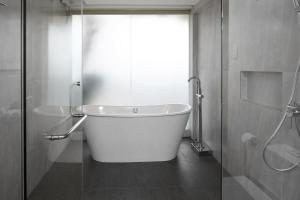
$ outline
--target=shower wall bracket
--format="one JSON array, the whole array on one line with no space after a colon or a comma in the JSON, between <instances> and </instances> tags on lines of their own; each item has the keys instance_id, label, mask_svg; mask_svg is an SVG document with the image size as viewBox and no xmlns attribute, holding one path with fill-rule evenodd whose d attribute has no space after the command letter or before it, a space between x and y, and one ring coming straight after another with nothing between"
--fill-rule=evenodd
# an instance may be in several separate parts
<instances>
[{"instance_id":1,"label":"shower wall bracket","mask_svg":"<svg viewBox=\"0 0 300 200\"><path fill-rule=\"evenodd\" d=\"M288 117L300 117L300 104L298 103L294 105L289 105L287 106L287 110L286 112Z\"/></svg>"}]
</instances>

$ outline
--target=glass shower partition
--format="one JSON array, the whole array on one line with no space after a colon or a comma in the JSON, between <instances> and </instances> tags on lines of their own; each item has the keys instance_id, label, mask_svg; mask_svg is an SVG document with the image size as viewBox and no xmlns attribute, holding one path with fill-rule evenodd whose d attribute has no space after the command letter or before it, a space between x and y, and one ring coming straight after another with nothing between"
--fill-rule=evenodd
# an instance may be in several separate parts
<instances>
[{"instance_id":1,"label":"glass shower partition","mask_svg":"<svg viewBox=\"0 0 300 200\"><path fill-rule=\"evenodd\" d=\"M22 135L22 99L21 95L22 69L22 49L22 17L21 13L22 7L22 0L12 0L8 1L0 0L0 46L1 44L0 56L0 136L0 199L11 200L18 200L22 198ZM13 193L11 190L13 187Z\"/></svg>"},{"instance_id":2,"label":"glass shower partition","mask_svg":"<svg viewBox=\"0 0 300 200\"><path fill-rule=\"evenodd\" d=\"M26 2L26 121L26 198L30 200L36 199L51 200L57 199L72 200L81 199L82 193L82 135L80 127L68 135L56 137L51 135L63 135L68 133L80 118L72 117L71 113L75 112L73 106L78 105L78 101L81 97L75 96L80 94L80 77L74 72L81 63L81 57L76 57L76 63L73 62L73 57L74 51L78 51L78 46L72 46L72 16L74 12L81 14L81 0L75 1L30 0Z\"/></svg>"}]
</instances>

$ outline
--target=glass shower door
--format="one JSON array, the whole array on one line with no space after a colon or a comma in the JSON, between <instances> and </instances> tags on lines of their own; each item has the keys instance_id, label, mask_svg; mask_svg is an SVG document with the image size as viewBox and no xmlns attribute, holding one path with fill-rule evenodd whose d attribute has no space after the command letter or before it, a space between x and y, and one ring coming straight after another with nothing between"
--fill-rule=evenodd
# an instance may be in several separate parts
<instances>
[{"instance_id":1,"label":"glass shower door","mask_svg":"<svg viewBox=\"0 0 300 200\"><path fill-rule=\"evenodd\" d=\"M77 63L72 62L73 51L77 50L72 44L72 16L73 12L81 13L81 1L64 1L40 0L30 0L26 2L26 187L27 199L33 200L37 199L50 200L56 200L60 199L69 200L80 200L82 188L82 135L80 127L73 131L70 135L66 135L71 129L81 118L71 116L73 106L77 104L76 97L80 88L80 84L78 78L73 73L75 64L80 65L81 59L77 58ZM61 135L61 137L56 137L51 135Z\"/></svg>"},{"instance_id":2,"label":"glass shower door","mask_svg":"<svg viewBox=\"0 0 300 200\"><path fill-rule=\"evenodd\" d=\"M22 139L22 118L21 99L22 63L21 51L22 43L21 39L22 37L21 22L22 18L21 13L21 0L9 0L11 1L0 0L0 44L1 48L0 53L0 139L0 199L11 200L19 200L22 196L22 176L21 171L22 149L21 145ZM11 188L15 188L12 193Z\"/></svg>"}]
</instances>

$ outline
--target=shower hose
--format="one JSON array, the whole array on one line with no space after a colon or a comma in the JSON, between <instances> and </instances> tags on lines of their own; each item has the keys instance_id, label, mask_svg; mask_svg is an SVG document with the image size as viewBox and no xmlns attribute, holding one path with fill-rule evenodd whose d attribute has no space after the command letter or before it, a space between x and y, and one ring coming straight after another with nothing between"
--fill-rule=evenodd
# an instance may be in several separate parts
<instances>
[{"instance_id":1,"label":"shower hose","mask_svg":"<svg viewBox=\"0 0 300 200\"><path fill-rule=\"evenodd\" d=\"M287 112L289 111L288 106L280 122L275 130L271 136L265 143L263 147L263 159L266 165L272 169L279 172L285 172L290 171L296 168L300 163L300 159L295 163L293 163L293 165L287 168L277 168L273 166L267 161L266 156L266 151L271 142L279 135L279 131L280 129L283 125L285 120L288 116L289 113ZM300 68L300 58L299 58L296 71L294 76L293 83L292 92L287 106L292 105L295 99L295 94L298 77L298 75ZM298 134L299 138L300 136L300 130L297 125L296 118L295 116L295 124Z\"/></svg>"}]
</instances>

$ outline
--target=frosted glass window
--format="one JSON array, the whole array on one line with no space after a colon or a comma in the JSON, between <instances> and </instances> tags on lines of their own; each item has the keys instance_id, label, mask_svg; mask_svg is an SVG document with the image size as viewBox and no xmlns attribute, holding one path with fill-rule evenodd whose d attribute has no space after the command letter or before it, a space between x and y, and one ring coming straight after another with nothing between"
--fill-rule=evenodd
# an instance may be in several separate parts
<instances>
[{"instance_id":1,"label":"frosted glass window","mask_svg":"<svg viewBox=\"0 0 300 200\"><path fill-rule=\"evenodd\" d=\"M188 103L188 88L189 52L189 16L180 14L172 15L84 15L83 20L83 75L84 91L83 96L85 104L118 105L142 105L176 103Z\"/></svg>"}]
</instances>

